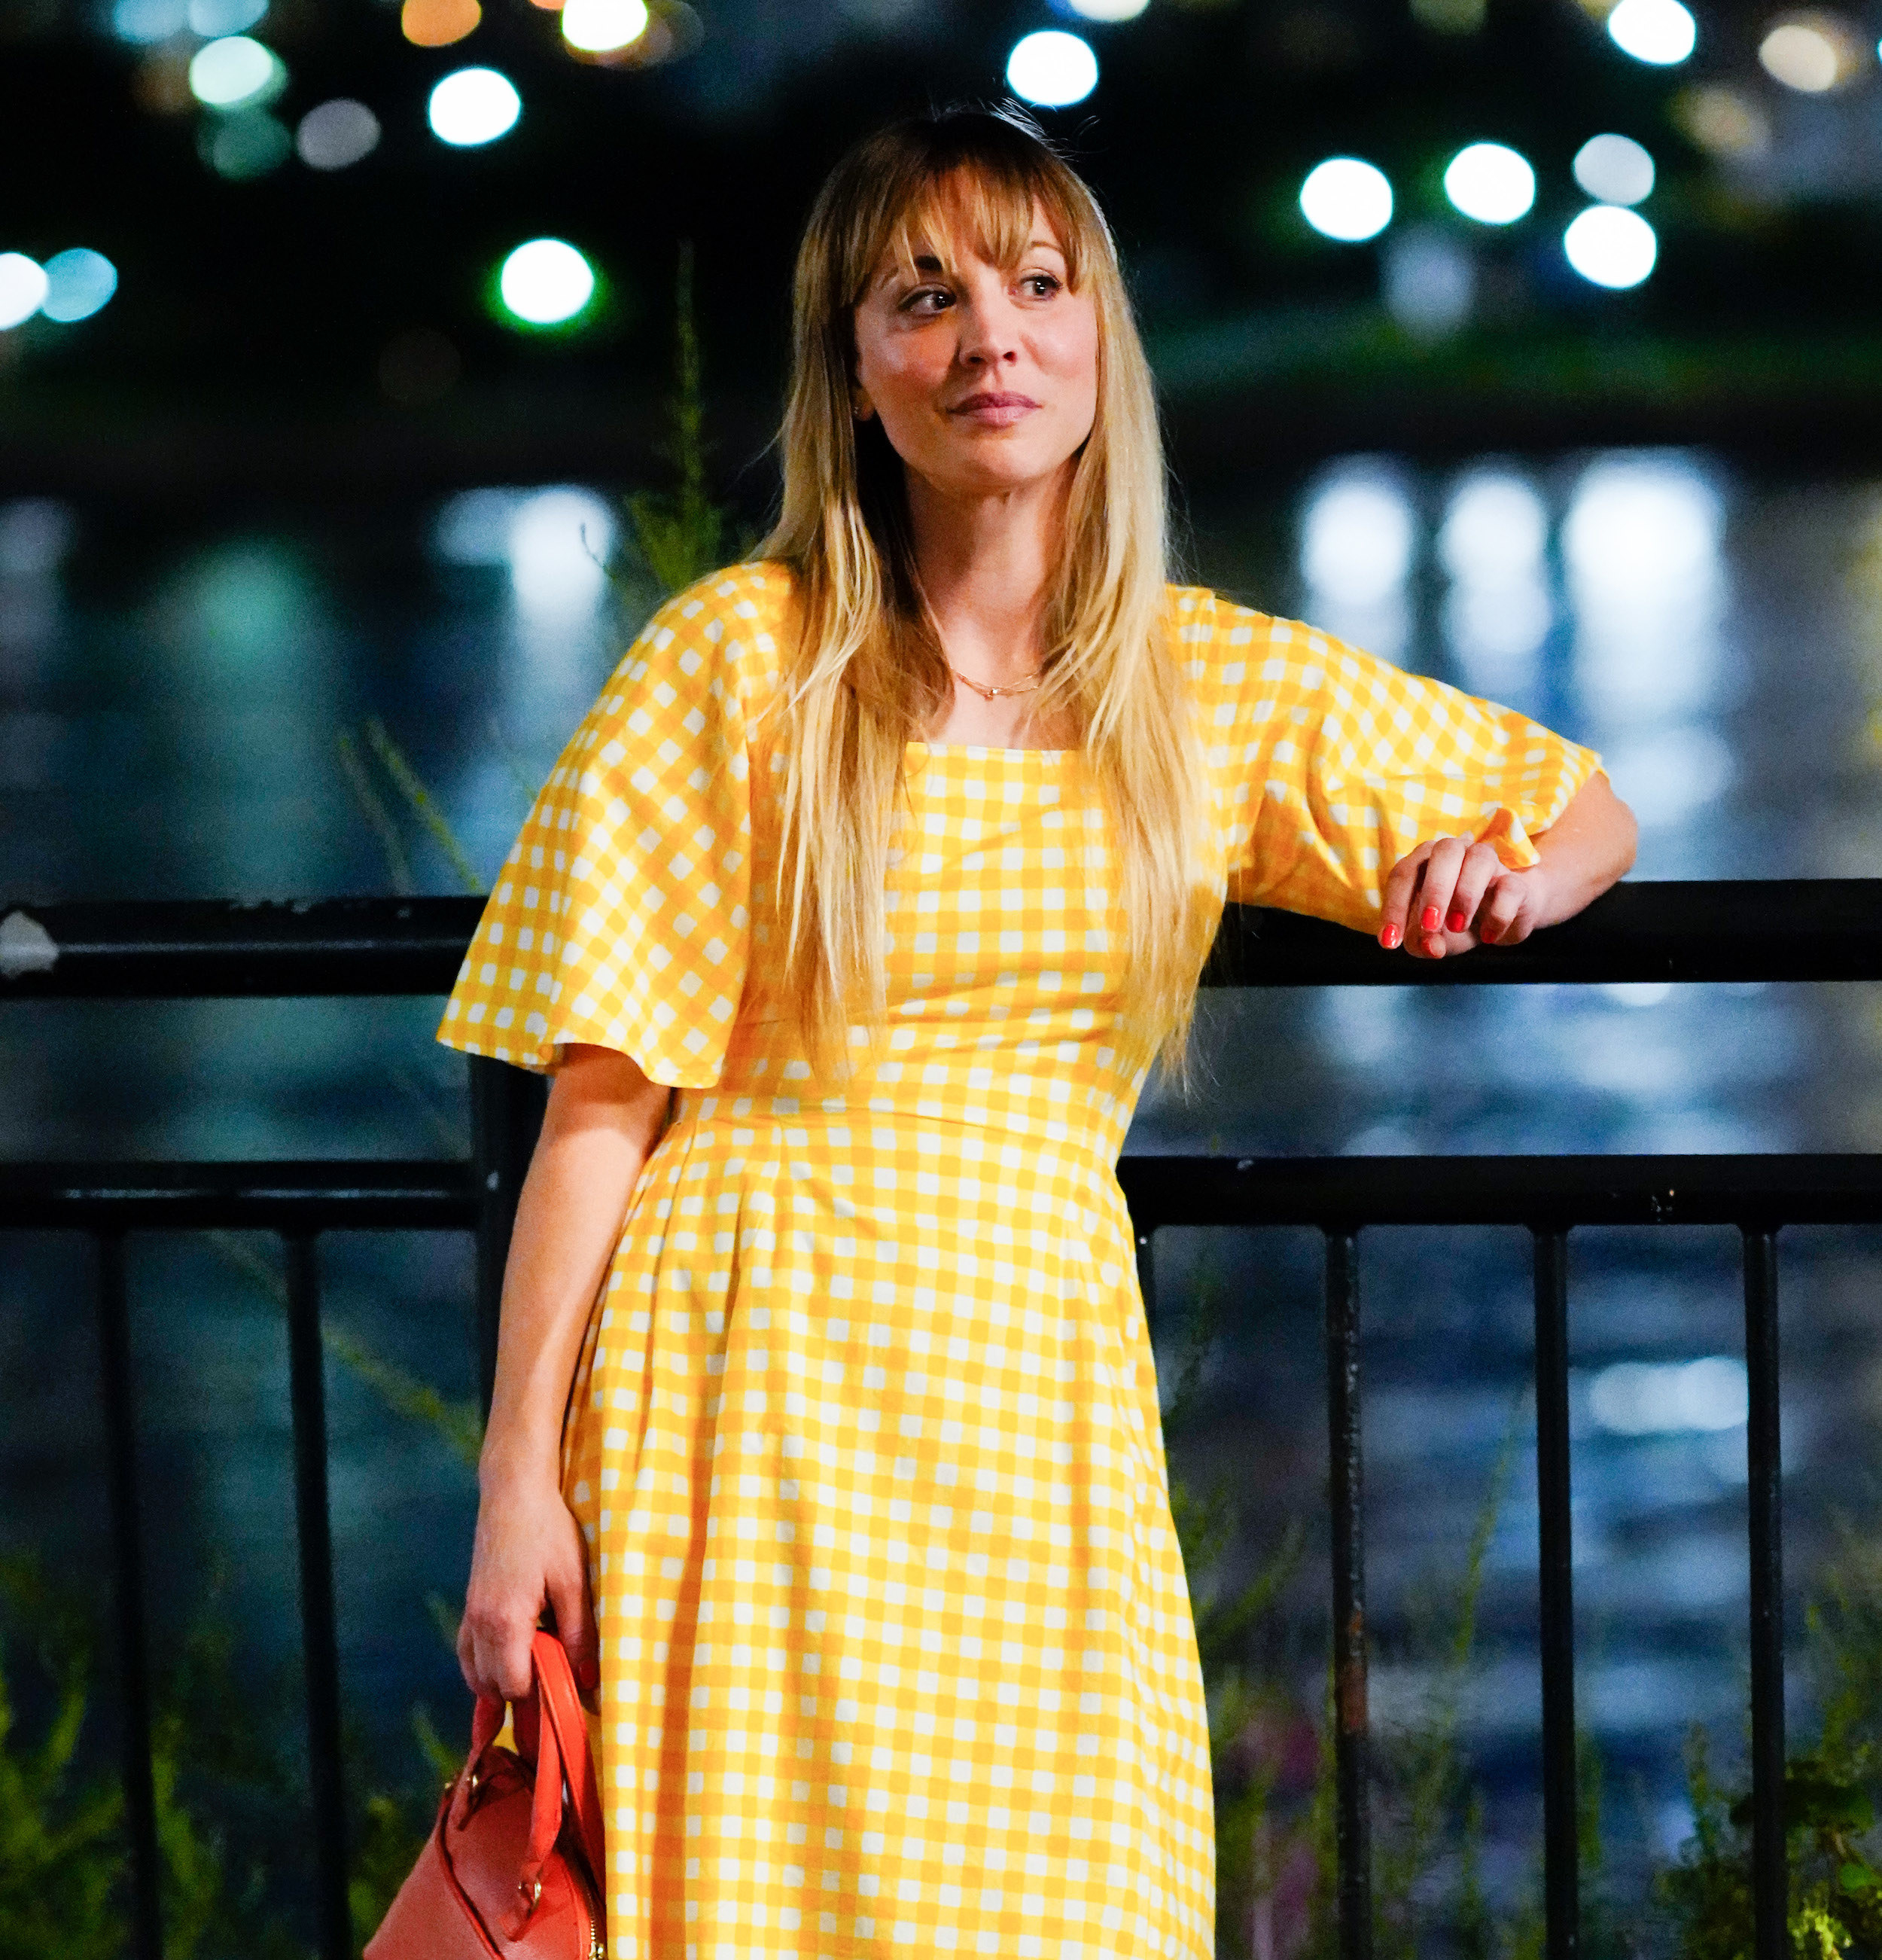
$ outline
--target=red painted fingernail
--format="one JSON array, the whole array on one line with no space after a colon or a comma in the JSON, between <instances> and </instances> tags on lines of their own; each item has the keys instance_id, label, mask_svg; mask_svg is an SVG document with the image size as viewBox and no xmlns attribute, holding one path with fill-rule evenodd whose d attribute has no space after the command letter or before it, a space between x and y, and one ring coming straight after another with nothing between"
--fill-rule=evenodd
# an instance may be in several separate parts
<instances>
[{"instance_id":1,"label":"red painted fingernail","mask_svg":"<svg viewBox=\"0 0 1882 1960\"><path fill-rule=\"evenodd\" d=\"M1467 923L1467 915L1461 910L1453 910L1447 921L1448 929L1454 932L1461 932L1464 931Z\"/></svg>"},{"instance_id":2,"label":"red painted fingernail","mask_svg":"<svg viewBox=\"0 0 1882 1960\"><path fill-rule=\"evenodd\" d=\"M1421 916L1421 926L1424 931L1431 931L1436 930L1440 922L1440 914L1438 908L1434 905L1427 905Z\"/></svg>"},{"instance_id":3,"label":"red painted fingernail","mask_svg":"<svg viewBox=\"0 0 1882 1960\"><path fill-rule=\"evenodd\" d=\"M1493 943L1497 937L1499 929L1495 921L1488 921L1480 928L1478 937L1483 943Z\"/></svg>"},{"instance_id":4,"label":"red painted fingernail","mask_svg":"<svg viewBox=\"0 0 1882 1960\"><path fill-rule=\"evenodd\" d=\"M1402 942L1402 930L1395 924L1388 923L1383 928L1379 936L1381 945L1388 950L1396 950Z\"/></svg>"}]
</instances>

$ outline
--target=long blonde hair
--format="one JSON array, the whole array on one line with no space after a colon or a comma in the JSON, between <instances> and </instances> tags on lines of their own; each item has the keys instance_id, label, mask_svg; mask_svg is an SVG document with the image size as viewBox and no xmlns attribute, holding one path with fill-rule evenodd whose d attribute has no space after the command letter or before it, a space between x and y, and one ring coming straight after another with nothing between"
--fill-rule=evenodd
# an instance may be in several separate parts
<instances>
[{"instance_id":1,"label":"long blonde hair","mask_svg":"<svg viewBox=\"0 0 1882 1960\"><path fill-rule=\"evenodd\" d=\"M945 253L955 231L989 263L1016 266L1042 205L1063 249L1071 288L1090 286L1098 319L1098 406L1070 482L1058 573L1047 598L1038 718L1067 718L1109 814L1129 927L1122 967L1124 1006L1179 1072L1209 922L1213 835L1205 805L1200 743L1167 614L1165 469L1151 377L1137 337L1110 231L1093 195L1036 129L1013 112L957 110L898 123L860 142L833 170L815 205L796 263L793 377L782 429L782 514L760 552L793 568L802 602L802 634L784 653L783 825L777 903L784 933L786 991L820 1055L834 1057L854 1015L879 1022L885 996L885 874L897 811L905 804L904 755L950 697L951 676L919 587L901 463L876 419L854 419L854 311L888 251L908 259L919 238Z\"/></svg>"}]
</instances>

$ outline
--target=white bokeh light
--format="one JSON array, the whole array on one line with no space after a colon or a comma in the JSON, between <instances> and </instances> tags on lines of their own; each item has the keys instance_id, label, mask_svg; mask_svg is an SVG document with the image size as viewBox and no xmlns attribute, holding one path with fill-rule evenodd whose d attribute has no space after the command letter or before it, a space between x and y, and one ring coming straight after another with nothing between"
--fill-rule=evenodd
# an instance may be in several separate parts
<instances>
[{"instance_id":1,"label":"white bokeh light","mask_svg":"<svg viewBox=\"0 0 1882 1960\"><path fill-rule=\"evenodd\" d=\"M1539 678L1539 656L1555 620L1547 574L1547 512L1540 494L1527 479L1504 468L1474 470L1453 487L1436 541L1436 557L1451 582L1440 610L1445 638L1468 683L1475 690L1502 699L1531 686Z\"/></svg>"},{"instance_id":2,"label":"white bokeh light","mask_svg":"<svg viewBox=\"0 0 1882 1960\"><path fill-rule=\"evenodd\" d=\"M301 118L295 132L295 148L303 162L313 169L331 172L345 168L361 161L377 148L382 133L378 119L366 105L351 98L335 98L316 106Z\"/></svg>"},{"instance_id":3,"label":"white bokeh light","mask_svg":"<svg viewBox=\"0 0 1882 1960\"><path fill-rule=\"evenodd\" d=\"M1367 605L1384 599L1403 585L1410 569L1415 540L1410 506L1402 492L1389 483L1361 479L1335 482L1315 496L1308 506L1302 533L1301 565L1305 581L1318 592L1348 605Z\"/></svg>"},{"instance_id":4,"label":"white bokeh light","mask_svg":"<svg viewBox=\"0 0 1882 1960\"><path fill-rule=\"evenodd\" d=\"M1565 229L1563 242L1564 252L1574 270L1591 282L1611 290L1626 290L1639 285L1652 272L1658 256L1658 238L1651 224L1634 211L1604 203L1582 212Z\"/></svg>"},{"instance_id":5,"label":"white bokeh light","mask_svg":"<svg viewBox=\"0 0 1882 1960\"><path fill-rule=\"evenodd\" d=\"M1805 94L1823 94L1833 91L1853 78L1861 66L1861 49L1857 38L1844 21L1827 14L1812 13L1779 21L1765 36L1759 47L1760 65L1776 80L1791 89Z\"/></svg>"},{"instance_id":6,"label":"white bokeh light","mask_svg":"<svg viewBox=\"0 0 1882 1960\"><path fill-rule=\"evenodd\" d=\"M1653 158L1644 146L1631 138L1616 133L1597 135L1582 146L1573 160L1572 171L1577 184L1588 196L1605 204L1623 206L1637 205L1653 192L1657 174Z\"/></svg>"},{"instance_id":7,"label":"white bokeh light","mask_svg":"<svg viewBox=\"0 0 1882 1960\"><path fill-rule=\"evenodd\" d=\"M116 0L111 13L113 32L121 40L134 44L148 45L163 42L183 31L187 25L186 0Z\"/></svg>"},{"instance_id":8,"label":"white bokeh light","mask_svg":"<svg viewBox=\"0 0 1882 1960\"><path fill-rule=\"evenodd\" d=\"M1309 173L1302 185L1299 202L1303 216L1316 233L1340 242L1362 242L1377 236L1391 221L1394 196L1389 180L1375 165L1356 158L1337 157L1322 161Z\"/></svg>"},{"instance_id":9,"label":"white bokeh light","mask_svg":"<svg viewBox=\"0 0 1882 1960\"><path fill-rule=\"evenodd\" d=\"M1588 1410L1597 1424L1611 1433L1624 1435L1718 1432L1743 1426L1748 1414L1748 1386L1744 1363L1734 1357L1714 1356L1683 1363L1618 1363L1599 1370L1588 1384Z\"/></svg>"},{"instance_id":10,"label":"white bokeh light","mask_svg":"<svg viewBox=\"0 0 1882 1960\"><path fill-rule=\"evenodd\" d=\"M1521 154L1504 145L1483 142L1470 145L1457 154L1445 170L1443 182L1446 196L1459 212L1480 223L1503 226L1526 216L1534 202L1536 180L1533 168Z\"/></svg>"},{"instance_id":11,"label":"white bokeh light","mask_svg":"<svg viewBox=\"0 0 1882 1960\"><path fill-rule=\"evenodd\" d=\"M1113 24L1135 18L1144 11L1149 0L1064 0L1070 11L1082 18L1098 23Z\"/></svg>"},{"instance_id":12,"label":"white bokeh light","mask_svg":"<svg viewBox=\"0 0 1882 1960\"><path fill-rule=\"evenodd\" d=\"M37 261L17 252L0 253L0 331L17 327L38 311L47 294L49 283L45 269Z\"/></svg>"},{"instance_id":13,"label":"white bokeh light","mask_svg":"<svg viewBox=\"0 0 1882 1960\"><path fill-rule=\"evenodd\" d=\"M1024 36L1011 50L1006 70L1006 83L1017 97L1038 107L1063 107L1085 99L1095 87L1099 75L1096 56L1089 44L1077 35L1048 29Z\"/></svg>"},{"instance_id":14,"label":"white bokeh light","mask_svg":"<svg viewBox=\"0 0 1882 1960\"><path fill-rule=\"evenodd\" d=\"M650 15L644 0L566 0L561 9L561 32L570 45L584 52L611 52L631 45L646 31Z\"/></svg>"},{"instance_id":15,"label":"white bokeh light","mask_svg":"<svg viewBox=\"0 0 1882 1960\"><path fill-rule=\"evenodd\" d=\"M517 318L531 325L555 325L574 319L588 305L596 288L595 274L588 261L575 247L561 240L541 237L519 246L504 259L498 285L504 305Z\"/></svg>"},{"instance_id":16,"label":"white bokeh light","mask_svg":"<svg viewBox=\"0 0 1882 1960\"><path fill-rule=\"evenodd\" d=\"M1690 57L1696 44L1697 30L1694 16L1679 0L1621 0L1607 16L1607 30L1616 45L1633 58L1652 65L1675 65Z\"/></svg>"},{"instance_id":17,"label":"white bokeh light","mask_svg":"<svg viewBox=\"0 0 1882 1960\"><path fill-rule=\"evenodd\" d=\"M616 536L615 520L606 503L590 492L575 488L553 488L537 492L520 500L510 515L505 540L512 587L519 608L536 617L585 616L593 611L606 586L606 566Z\"/></svg>"},{"instance_id":18,"label":"white bokeh light","mask_svg":"<svg viewBox=\"0 0 1882 1960\"><path fill-rule=\"evenodd\" d=\"M90 248L76 247L61 251L46 260L44 269L48 288L40 309L46 318L62 323L74 323L96 314L110 301L118 288L118 272L110 259Z\"/></svg>"},{"instance_id":19,"label":"white bokeh light","mask_svg":"<svg viewBox=\"0 0 1882 1960\"><path fill-rule=\"evenodd\" d=\"M285 84L285 72L278 57L266 46L244 35L234 35L211 41L198 50L190 62L188 75L191 91L205 107L226 112L270 100Z\"/></svg>"},{"instance_id":20,"label":"white bokeh light","mask_svg":"<svg viewBox=\"0 0 1882 1960\"><path fill-rule=\"evenodd\" d=\"M1527 480L1504 470L1477 471L1458 484L1451 495L1435 544L1439 562L1452 579L1476 584L1500 585L1537 576L1544 562L1548 532L1547 515L1540 496Z\"/></svg>"},{"instance_id":21,"label":"white bokeh light","mask_svg":"<svg viewBox=\"0 0 1882 1960\"><path fill-rule=\"evenodd\" d=\"M243 33L259 24L269 11L269 0L188 0L187 21L191 32L205 40Z\"/></svg>"},{"instance_id":22,"label":"white bokeh light","mask_svg":"<svg viewBox=\"0 0 1882 1960\"><path fill-rule=\"evenodd\" d=\"M492 142L508 133L519 121L522 100L514 85L501 72L483 66L460 69L442 78L432 90L427 107L430 129L440 140L453 147L472 147Z\"/></svg>"}]
</instances>

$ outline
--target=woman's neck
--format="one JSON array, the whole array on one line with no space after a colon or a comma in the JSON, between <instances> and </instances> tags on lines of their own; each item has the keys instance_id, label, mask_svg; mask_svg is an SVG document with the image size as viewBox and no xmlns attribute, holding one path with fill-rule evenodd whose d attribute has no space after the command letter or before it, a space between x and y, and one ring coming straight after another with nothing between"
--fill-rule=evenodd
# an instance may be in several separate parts
<instances>
[{"instance_id":1,"label":"woman's neck","mask_svg":"<svg viewBox=\"0 0 1882 1960\"><path fill-rule=\"evenodd\" d=\"M998 686L1022 680L1038 671L1044 650L1042 627L1045 603L1060 539L1066 485L1057 482L1027 486L995 496L965 498L946 495L910 473L908 508L917 564L924 592L951 665L975 679Z\"/></svg>"}]
</instances>

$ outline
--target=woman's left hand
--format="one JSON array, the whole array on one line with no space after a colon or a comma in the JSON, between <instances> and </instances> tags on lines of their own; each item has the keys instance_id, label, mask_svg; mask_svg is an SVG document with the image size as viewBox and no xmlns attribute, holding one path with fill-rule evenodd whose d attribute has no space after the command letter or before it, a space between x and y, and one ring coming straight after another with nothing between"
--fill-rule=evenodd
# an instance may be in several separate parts
<instances>
[{"instance_id":1,"label":"woman's left hand","mask_svg":"<svg viewBox=\"0 0 1882 1960\"><path fill-rule=\"evenodd\" d=\"M1549 873L1543 864L1521 871L1506 869L1493 848L1464 838L1442 836L1421 843L1394 865L1384 887L1380 943L1389 950L1400 946L1415 957L1439 959L1483 944L1508 945L1518 943L1549 918Z\"/></svg>"}]
</instances>

